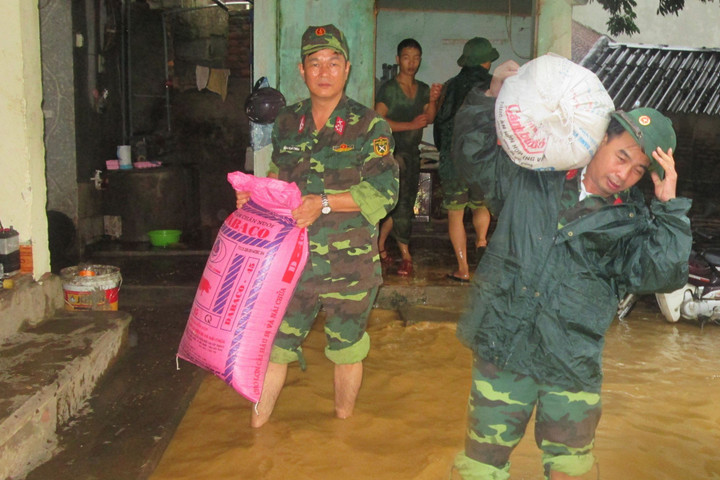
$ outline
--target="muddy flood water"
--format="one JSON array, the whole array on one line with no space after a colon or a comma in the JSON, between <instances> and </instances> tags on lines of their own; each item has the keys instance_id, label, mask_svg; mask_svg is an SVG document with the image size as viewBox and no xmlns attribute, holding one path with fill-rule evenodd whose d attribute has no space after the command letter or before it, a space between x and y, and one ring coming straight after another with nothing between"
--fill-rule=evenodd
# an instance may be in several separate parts
<instances>
[{"instance_id":1,"label":"muddy flood water","mask_svg":"<svg viewBox=\"0 0 720 480\"><path fill-rule=\"evenodd\" d=\"M270 422L257 431L249 428L250 403L213 375L206 378L182 421L151 480L215 479L270 480L361 480L448 479L454 455L463 448L466 403L469 390L471 355L455 337L455 323L422 323L405 327L394 311L373 310L369 330L373 344L365 366L365 377L353 418L342 420L333 418L332 364L323 356L324 338L319 320L305 344L308 371L291 366L285 386ZM665 322L649 299L640 303L623 323L615 321L608 331L604 359L603 415L596 435L597 468L584 478L609 480L720 479L720 326ZM511 479L542 479L540 458L531 427L511 458Z\"/></svg>"}]
</instances>

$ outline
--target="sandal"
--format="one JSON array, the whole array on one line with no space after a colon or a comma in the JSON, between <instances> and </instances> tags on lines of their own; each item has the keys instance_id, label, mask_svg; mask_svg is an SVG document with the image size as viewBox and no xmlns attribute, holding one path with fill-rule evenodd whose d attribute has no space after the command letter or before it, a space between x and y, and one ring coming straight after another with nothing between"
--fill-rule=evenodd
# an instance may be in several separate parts
<instances>
[{"instance_id":1,"label":"sandal","mask_svg":"<svg viewBox=\"0 0 720 480\"><path fill-rule=\"evenodd\" d=\"M412 274L413 270L413 265L412 260L409 260L403 259L401 265L398 269L397 273L401 276L409 276Z\"/></svg>"},{"instance_id":2,"label":"sandal","mask_svg":"<svg viewBox=\"0 0 720 480\"><path fill-rule=\"evenodd\" d=\"M381 265L386 267L391 265L394 263L394 259L388 254L386 250L380 250L379 253Z\"/></svg>"},{"instance_id":3,"label":"sandal","mask_svg":"<svg viewBox=\"0 0 720 480\"><path fill-rule=\"evenodd\" d=\"M469 276L466 278L457 275L453 273L449 273L446 275L446 279L447 278L454 281L464 283L469 283Z\"/></svg>"}]
</instances>

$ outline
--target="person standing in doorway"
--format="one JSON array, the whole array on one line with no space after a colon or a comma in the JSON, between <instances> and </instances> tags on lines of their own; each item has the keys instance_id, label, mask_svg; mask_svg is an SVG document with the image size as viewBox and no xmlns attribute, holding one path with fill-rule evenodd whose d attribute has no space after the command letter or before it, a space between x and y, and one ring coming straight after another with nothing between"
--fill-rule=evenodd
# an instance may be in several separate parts
<instances>
[{"instance_id":1,"label":"person standing in doorway","mask_svg":"<svg viewBox=\"0 0 720 480\"><path fill-rule=\"evenodd\" d=\"M367 321L382 279L377 243L377 224L395 205L399 186L398 167L392 155L393 139L389 125L374 111L347 97L344 91L350 68L348 44L343 33L333 25L309 27L302 36L299 71L310 93L310 98L282 109L275 121L272 137L273 150L269 176L297 184L302 194L302 203L292 214L298 227L309 230L310 255L275 338L260 400L251 415L251 427L260 427L268 421L285 382L289 363L299 361L301 368L305 368L302 345L322 307L325 311L326 357L334 363L335 415L339 418L351 417L363 377L363 360L370 350L370 340L366 331ZM236 192L238 209L249 200L249 192Z\"/></svg>"},{"instance_id":2,"label":"person standing in doorway","mask_svg":"<svg viewBox=\"0 0 720 480\"><path fill-rule=\"evenodd\" d=\"M402 276L411 275L413 270L412 258L409 248L415 202L417 197L420 168L420 158L419 145L421 141L424 127L433 122L436 112L436 104L442 86L434 83L431 87L415 78L422 61L422 48L416 40L409 38L398 43L396 61L400 69L397 75L383 84L376 95L375 110L390 124L395 142L394 156L400 167L400 191L397 205L380 227L379 246L381 260L385 266L392 264L392 260L386 250L386 241L391 232L397 243L402 259L398 274Z\"/></svg>"},{"instance_id":3,"label":"person standing in doorway","mask_svg":"<svg viewBox=\"0 0 720 480\"><path fill-rule=\"evenodd\" d=\"M438 169L443 195L443 206L447 211L449 236L457 261L457 270L447 275L450 279L461 282L468 282L470 277L467 249L467 237L464 222L465 209L469 208L472 213L472 223L476 234L475 241L476 250L487 247L487 235L491 220L490 212L482 203L482 192L470 188L465 180L457 173L451 156L451 152L455 114L462 104L468 92L475 87L488 89L492 78L489 71L492 62L499 58L499 53L486 38L474 37L465 44L462 55L458 58L457 63L462 69L459 73L444 84L439 101L433 129L435 145L439 152L439 162Z\"/></svg>"}]
</instances>

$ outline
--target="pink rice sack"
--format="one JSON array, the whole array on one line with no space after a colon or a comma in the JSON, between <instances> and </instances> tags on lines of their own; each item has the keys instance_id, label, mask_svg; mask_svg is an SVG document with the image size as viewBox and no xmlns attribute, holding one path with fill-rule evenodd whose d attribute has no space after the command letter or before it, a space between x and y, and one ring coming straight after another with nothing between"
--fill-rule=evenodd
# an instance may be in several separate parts
<instances>
[{"instance_id":1,"label":"pink rice sack","mask_svg":"<svg viewBox=\"0 0 720 480\"><path fill-rule=\"evenodd\" d=\"M177 354L181 358L214 373L250 401L257 402L261 393L273 340L301 274L308 255L308 241L306 229L297 228L290 212L301 204L301 193L294 183L233 172L228 175L228 180L237 191L251 191L250 201L230 215L222 225L206 264Z\"/></svg>"}]
</instances>

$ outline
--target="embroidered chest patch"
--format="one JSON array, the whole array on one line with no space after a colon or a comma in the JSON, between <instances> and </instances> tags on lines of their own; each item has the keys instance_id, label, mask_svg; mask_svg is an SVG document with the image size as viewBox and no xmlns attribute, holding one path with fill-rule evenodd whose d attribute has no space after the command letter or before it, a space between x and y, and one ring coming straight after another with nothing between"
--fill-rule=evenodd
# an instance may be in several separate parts
<instances>
[{"instance_id":1,"label":"embroidered chest patch","mask_svg":"<svg viewBox=\"0 0 720 480\"><path fill-rule=\"evenodd\" d=\"M333 146L333 151L338 152L346 152L354 150L354 146L352 145L348 145L343 143L343 144L335 146Z\"/></svg>"}]
</instances>

